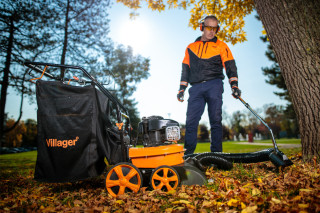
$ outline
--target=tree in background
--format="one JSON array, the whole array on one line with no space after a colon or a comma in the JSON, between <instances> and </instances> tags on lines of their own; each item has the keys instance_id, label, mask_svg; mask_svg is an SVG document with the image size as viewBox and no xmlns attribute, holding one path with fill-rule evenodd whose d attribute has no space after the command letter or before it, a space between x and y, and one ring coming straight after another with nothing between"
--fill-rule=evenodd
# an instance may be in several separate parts
<instances>
[{"instance_id":1,"label":"tree in background","mask_svg":"<svg viewBox=\"0 0 320 213\"><path fill-rule=\"evenodd\" d=\"M186 9L191 7L191 17L189 23L194 29L198 27L200 20L206 15L211 14L215 15L219 18L222 29L227 29L219 33L219 37L234 44L245 40L245 33L242 29L244 25L244 17L252 12L255 8L264 26L280 67L294 107L299 123L299 127L301 135L302 151L303 157L307 160L311 160L314 155L320 157L320 85L320 40L318 39L320 36L320 18L320 1L316 0L298 0L294 1L286 0L271 1L255 0L216 1L192 0L176 0L174 1L167 1L168 8L181 8ZM144 0L152 10L162 11L166 9L166 5L163 0L155 1ZM136 10L141 7L140 0L116 0L127 6Z\"/></svg>"},{"instance_id":2,"label":"tree in background","mask_svg":"<svg viewBox=\"0 0 320 213\"><path fill-rule=\"evenodd\" d=\"M48 30L49 30L51 38L58 43L55 47L49 60L54 63L61 64L69 64L86 66L86 69L90 72L102 72L101 68L105 67L105 61L101 57L108 49L108 53L112 53L113 45L111 40L108 36L109 30L109 22L107 10L110 4L110 0L91 0L85 1L69 0L51 1L48 9L54 16L54 21ZM60 76L63 80L65 76L65 69L60 69Z\"/></svg>"},{"instance_id":3,"label":"tree in background","mask_svg":"<svg viewBox=\"0 0 320 213\"><path fill-rule=\"evenodd\" d=\"M223 134L223 140L227 140L228 141L232 139L231 136L231 132L228 126L227 126L223 124L222 126Z\"/></svg>"},{"instance_id":4,"label":"tree in background","mask_svg":"<svg viewBox=\"0 0 320 213\"><path fill-rule=\"evenodd\" d=\"M255 134L260 133L258 129L258 126L260 123L259 119L251 112L250 111L246 111L244 114L246 118L246 122L245 122L246 124L245 129L248 134L253 134L251 135L255 136Z\"/></svg>"},{"instance_id":5,"label":"tree in background","mask_svg":"<svg viewBox=\"0 0 320 213\"><path fill-rule=\"evenodd\" d=\"M149 59L144 58L139 55L134 56L131 46L126 48L121 45L116 48L108 59L109 63L113 65L110 68L110 70L113 75L116 87L114 91L114 95L119 99L128 110L128 111L133 129L134 136L138 128L138 124L140 121L139 115L136 106L137 102L132 98L133 94L136 90L136 85L144 79L147 79L150 75L148 71L150 66Z\"/></svg>"},{"instance_id":6,"label":"tree in background","mask_svg":"<svg viewBox=\"0 0 320 213\"><path fill-rule=\"evenodd\" d=\"M268 124L272 131L275 136L275 137L280 138L281 124L281 123L283 119L283 107L271 104L266 106L265 107L265 116L266 114L265 120Z\"/></svg>"},{"instance_id":7,"label":"tree in background","mask_svg":"<svg viewBox=\"0 0 320 213\"><path fill-rule=\"evenodd\" d=\"M25 84L27 71L20 66L27 58L33 60L37 59L40 55L45 54L54 42L49 37L45 29L48 24L52 21L51 15L42 9L48 7L46 1L37 0L31 1L27 1L19 0L15 1L7 0L0 1L0 29L1 33L0 40L0 67L2 75L1 84L0 115L0 148L5 130L7 132L15 127L19 122L22 115L22 106L24 94L30 94L31 90ZM9 86L12 86L17 92L21 94L20 113L19 117L16 122L7 129L5 127L5 108Z\"/></svg>"},{"instance_id":8,"label":"tree in background","mask_svg":"<svg viewBox=\"0 0 320 213\"><path fill-rule=\"evenodd\" d=\"M109 24L108 15L106 10L109 6L109 1L103 0L80 1L72 0L66 0L62 1L54 1L50 8L59 12L57 23L61 23L57 26L56 30L61 36L56 38L59 44L64 44L57 47L56 52L60 59L60 64L76 64L85 66L91 74L103 83L105 75L112 75L115 85L114 96L119 99L128 111L133 129L135 134L140 120L135 100L131 98L136 89L136 85L144 79L149 78L149 59L144 58L140 55L134 56L131 47L126 48L121 45L115 48L111 40L107 37L109 30ZM61 68L60 73L61 78L65 78L65 70Z\"/></svg>"},{"instance_id":9,"label":"tree in background","mask_svg":"<svg viewBox=\"0 0 320 213\"><path fill-rule=\"evenodd\" d=\"M23 135L26 131L26 126L25 128L24 122L19 122L13 130L9 132L5 135L5 141L4 145L7 147L19 147L22 145L23 139ZM16 123L14 119L9 119L6 123L6 127L9 128Z\"/></svg>"},{"instance_id":10,"label":"tree in background","mask_svg":"<svg viewBox=\"0 0 320 213\"><path fill-rule=\"evenodd\" d=\"M24 95L34 96L34 85L27 81L31 78L36 76L32 71L29 76L28 70L22 66L24 61L42 61L52 63L78 65L85 67L93 76L97 76L100 81L103 75L110 74L111 70L116 77L117 89L124 89L124 96L121 96L129 110L129 114L133 116L138 114L134 100L129 99L132 95L137 83L149 76L149 60L139 56L134 56L123 47L114 48L114 45L108 36L109 28L109 23L107 11L109 4L109 0L91 0L78 2L74 0L52 1L34 0L36 1L12 1L6 0L0 2L0 28L4 35L0 37L0 46L2 50L0 54L0 60L4 74L1 83L1 99L0 122L1 126L0 133L2 138L5 123L4 116L7 91L8 86L14 87L21 96L21 105L20 116L15 125L17 125L22 115L22 105ZM122 66L126 66L129 68L119 72L128 72L125 80L120 77L124 75L118 72L120 64L113 60L122 51L128 59L122 58ZM50 69L49 73L65 78L65 69L60 70ZM132 122L137 123L137 119L133 117ZM126 90L132 92L128 95ZM6 131L14 128L14 125ZM132 66L136 66L133 70Z\"/></svg>"},{"instance_id":11,"label":"tree in background","mask_svg":"<svg viewBox=\"0 0 320 213\"><path fill-rule=\"evenodd\" d=\"M186 128L185 130L185 124L180 124L180 140L183 141L184 141L185 137L185 132Z\"/></svg>"},{"instance_id":12,"label":"tree in background","mask_svg":"<svg viewBox=\"0 0 320 213\"><path fill-rule=\"evenodd\" d=\"M240 138L240 133L244 138L245 136L245 129L243 123L245 120L245 114L239 111L237 111L232 114L231 123L231 129L234 136L236 136L236 137L239 142Z\"/></svg>"},{"instance_id":13,"label":"tree in background","mask_svg":"<svg viewBox=\"0 0 320 213\"><path fill-rule=\"evenodd\" d=\"M37 121L33 119L27 119L24 123L26 130L23 134L23 139L22 137L23 143L22 141L22 146L29 147L36 147L37 145Z\"/></svg>"},{"instance_id":14,"label":"tree in background","mask_svg":"<svg viewBox=\"0 0 320 213\"><path fill-rule=\"evenodd\" d=\"M209 140L209 132L207 126L204 124L199 124L198 129L198 139L202 141L206 141Z\"/></svg>"}]
</instances>

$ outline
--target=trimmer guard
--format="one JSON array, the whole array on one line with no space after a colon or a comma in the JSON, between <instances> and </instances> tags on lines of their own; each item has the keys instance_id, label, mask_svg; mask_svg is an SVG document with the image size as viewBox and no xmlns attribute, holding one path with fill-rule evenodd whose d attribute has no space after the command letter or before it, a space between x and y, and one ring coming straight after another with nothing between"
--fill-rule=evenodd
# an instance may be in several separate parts
<instances>
[{"instance_id":1,"label":"trimmer guard","mask_svg":"<svg viewBox=\"0 0 320 213\"><path fill-rule=\"evenodd\" d=\"M75 181L97 176L101 174L105 169L104 156L111 163L123 161L117 136L106 130L109 128L108 111L109 99L93 86L71 86L59 81L46 81L38 80L36 84L36 90L38 109L37 115L38 125L38 152L35 173L35 179L39 181L54 182L64 182Z\"/></svg>"}]
</instances>

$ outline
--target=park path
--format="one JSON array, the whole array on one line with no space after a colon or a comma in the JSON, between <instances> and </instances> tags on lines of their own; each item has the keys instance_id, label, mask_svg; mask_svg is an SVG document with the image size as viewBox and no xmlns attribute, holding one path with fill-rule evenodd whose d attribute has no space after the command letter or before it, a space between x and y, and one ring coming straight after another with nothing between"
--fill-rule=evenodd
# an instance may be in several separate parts
<instances>
[{"instance_id":1,"label":"park path","mask_svg":"<svg viewBox=\"0 0 320 213\"><path fill-rule=\"evenodd\" d=\"M247 145L256 145L269 146L273 146L273 144L271 143L267 143L251 142L239 142L235 144L237 144L242 145L240 144ZM301 144L281 144L277 143L277 145L280 149L280 147L285 148L300 148L301 146Z\"/></svg>"}]
</instances>

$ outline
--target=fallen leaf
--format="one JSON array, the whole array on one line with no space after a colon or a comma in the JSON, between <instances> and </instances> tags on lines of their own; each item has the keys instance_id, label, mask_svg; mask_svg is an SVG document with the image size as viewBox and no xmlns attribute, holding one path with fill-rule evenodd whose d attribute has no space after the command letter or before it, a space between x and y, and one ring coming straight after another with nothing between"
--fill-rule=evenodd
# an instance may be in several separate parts
<instances>
[{"instance_id":1,"label":"fallen leaf","mask_svg":"<svg viewBox=\"0 0 320 213\"><path fill-rule=\"evenodd\" d=\"M179 198L184 199L188 199L190 196L186 193L179 193L178 196Z\"/></svg>"},{"instance_id":2,"label":"fallen leaf","mask_svg":"<svg viewBox=\"0 0 320 213\"><path fill-rule=\"evenodd\" d=\"M292 199L293 201L297 201L301 200L301 196L297 195L299 196L297 196Z\"/></svg>"},{"instance_id":3,"label":"fallen leaf","mask_svg":"<svg viewBox=\"0 0 320 213\"><path fill-rule=\"evenodd\" d=\"M214 201L210 201L204 200L202 204L202 208L209 208L215 205L217 203Z\"/></svg>"},{"instance_id":4,"label":"fallen leaf","mask_svg":"<svg viewBox=\"0 0 320 213\"><path fill-rule=\"evenodd\" d=\"M176 190L171 190L167 192L167 194L172 195L176 193Z\"/></svg>"},{"instance_id":5,"label":"fallen leaf","mask_svg":"<svg viewBox=\"0 0 320 213\"><path fill-rule=\"evenodd\" d=\"M241 204L241 209L245 209L247 207L242 201Z\"/></svg>"},{"instance_id":6,"label":"fallen leaf","mask_svg":"<svg viewBox=\"0 0 320 213\"><path fill-rule=\"evenodd\" d=\"M184 200L180 200L172 202L172 204L192 204L188 201Z\"/></svg>"},{"instance_id":7,"label":"fallen leaf","mask_svg":"<svg viewBox=\"0 0 320 213\"><path fill-rule=\"evenodd\" d=\"M299 191L304 192L312 192L312 190L310 189L299 189Z\"/></svg>"},{"instance_id":8,"label":"fallen leaf","mask_svg":"<svg viewBox=\"0 0 320 213\"><path fill-rule=\"evenodd\" d=\"M261 194L261 191L259 189L255 188L252 190L252 196L255 196Z\"/></svg>"},{"instance_id":9,"label":"fallen leaf","mask_svg":"<svg viewBox=\"0 0 320 213\"><path fill-rule=\"evenodd\" d=\"M240 201L235 199L230 199L227 203L228 206L237 207L240 203Z\"/></svg>"},{"instance_id":10,"label":"fallen leaf","mask_svg":"<svg viewBox=\"0 0 320 213\"><path fill-rule=\"evenodd\" d=\"M164 210L166 211L164 212L168 213L171 213L173 210L173 208L168 208Z\"/></svg>"},{"instance_id":11,"label":"fallen leaf","mask_svg":"<svg viewBox=\"0 0 320 213\"><path fill-rule=\"evenodd\" d=\"M122 200L117 200L116 203L120 205L124 204L125 202Z\"/></svg>"},{"instance_id":12,"label":"fallen leaf","mask_svg":"<svg viewBox=\"0 0 320 213\"><path fill-rule=\"evenodd\" d=\"M270 199L275 203L278 204L282 203L281 202L281 201L275 198Z\"/></svg>"},{"instance_id":13,"label":"fallen leaf","mask_svg":"<svg viewBox=\"0 0 320 213\"><path fill-rule=\"evenodd\" d=\"M256 211L258 207L256 206L250 206L248 207L247 207L240 212L243 213L254 213L258 211Z\"/></svg>"},{"instance_id":14,"label":"fallen leaf","mask_svg":"<svg viewBox=\"0 0 320 213\"><path fill-rule=\"evenodd\" d=\"M298 204L298 207L301 208L308 208L309 206L309 204Z\"/></svg>"}]
</instances>

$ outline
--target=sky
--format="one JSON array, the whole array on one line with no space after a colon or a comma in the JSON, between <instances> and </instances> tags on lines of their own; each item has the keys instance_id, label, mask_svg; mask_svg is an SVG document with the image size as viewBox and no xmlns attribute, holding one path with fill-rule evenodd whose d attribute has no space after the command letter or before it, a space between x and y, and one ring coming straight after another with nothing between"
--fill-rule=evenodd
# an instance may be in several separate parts
<instances>
[{"instance_id":1,"label":"sky","mask_svg":"<svg viewBox=\"0 0 320 213\"><path fill-rule=\"evenodd\" d=\"M179 88L182 64L183 59L186 47L202 34L199 29L195 30L188 26L190 15L189 10L176 9L172 9L160 12L150 10L146 6L138 10L139 16L132 20L129 16L131 10L119 3L114 3L109 10L110 28L109 37L117 44L130 45L133 49L134 53L150 59L150 77L144 80L137 85L137 89L133 97L138 102L137 107L140 113L140 117L147 116L157 115L175 120L182 124L185 124L187 106L188 92L185 93L185 101L182 103L177 100L177 93ZM259 38L262 34L262 23L253 16L257 13L254 12L245 18L246 25L244 29L247 34L247 41L234 45L227 43L235 59L238 70L239 88L242 92L242 97L254 109L261 108L267 104L286 105L286 101L282 100L273 93L280 90L276 87L266 83L266 76L263 75L261 68L269 66L272 64L265 55L267 48L267 44L263 43ZM237 110L243 111L247 110L240 101L232 97L230 87L227 77L224 81L223 110L230 115ZM9 95L7 99L6 112L9 112L9 117L18 118L20 98L11 90L9 90ZM22 120L30 118L36 119L36 104L30 104L26 99L24 106ZM200 123L209 125L207 110L205 110Z\"/></svg>"}]
</instances>

